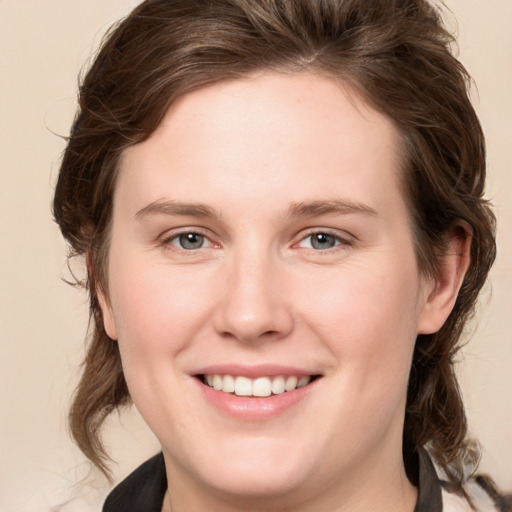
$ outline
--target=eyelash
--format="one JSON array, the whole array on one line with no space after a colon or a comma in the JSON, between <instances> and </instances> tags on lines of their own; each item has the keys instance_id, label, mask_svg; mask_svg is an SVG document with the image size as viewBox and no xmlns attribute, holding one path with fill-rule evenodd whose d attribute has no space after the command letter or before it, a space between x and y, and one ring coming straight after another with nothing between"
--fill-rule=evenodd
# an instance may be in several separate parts
<instances>
[{"instance_id":1,"label":"eyelash","mask_svg":"<svg viewBox=\"0 0 512 512\"><path fill-rule=\"evenodd\" d=\"M162 246L167 247L171 245L177 250L186 253L191 253L198 250L206 248L202 246L195 249L187 249L178 245L172 242L179 242L180 238L185 236L194 235L203 238L203 241L207 241L210 245L214 247L219 245L211 241L209 237L204 233L199 230L191 229L187 230L184 230L170 234L169 234L162 239L161 244Z\"/></svg>"},{"instance_id":2,"label":"eyelash","mask_svg":"<svg viewBox=\"0 0 512 512\"><path fill-rule=\"evenodd\" d=\"M327 229L316 229L308 231L304 236L301 236L299 242L293 245L297 246L310 238L312 246L312 237L317 236L317 237L323 235L331 238L335 241L335 245L333 247L322 249L316 249L313 247L303 247L306 249L312 251L316 253L331 253L338 250L342 250L346 248L354 245L354 241L353 237L349 236L342 236L338 233L335 233Z\"/></svg>"},{"instance_id":3,"label":"eyelash","mask_svg":"<svg viewBox=\"0 0 512 512\"><path fill-rule=\"evenodd\" d=\"M209 248L219 248L219 244L212 242L208 236L199 230L190 229L176 232L164 237L160 244L165 247L172 246L177 250L188 254L193 253L198 250ZM318 253L331 253L334 251L346 248L354 245L354 241L352 237L348 236L344 237L325 229L315 229L303 234L297 243L293 244L293 247L300 247L300 244L311 238L311 245L313 246L312 236L322 236L329 237L333 239L336 244L331 247L320 249L313 247L303 247L304 249ZM203 238L203 244L206 240L209 244L208 248L203 246L195 248L185 248L179 245L179 238L192 235Z\"/></svg>"}]
</instances>

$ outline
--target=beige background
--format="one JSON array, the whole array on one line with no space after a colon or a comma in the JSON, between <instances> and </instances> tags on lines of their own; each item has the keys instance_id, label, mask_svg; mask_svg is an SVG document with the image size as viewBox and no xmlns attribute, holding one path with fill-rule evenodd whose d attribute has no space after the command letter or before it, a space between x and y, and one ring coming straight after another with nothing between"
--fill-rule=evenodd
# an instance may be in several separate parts
<instances>
[{"instance_id":1,"label":"beige background","mask_svg":"<svg viewBox=\"0 0 512 512\"><path fill-rule=\"evenodd\" d=\"M0 512L59 511L96 511L107 488L104 480L94 475L81 484L75 484L87 474L88 466L69 440L65 424L66 407L75 381L87 319L86 295L65 285L59 278L65 274L65 247L49 213L52 194L64 141L57 135L66 135L73 116L78 72L91 54L108 25L135 5L137 0L0 0L0 118L1 172L0 201ZM478 317L478 327L464 354L460 374L472 430L484 444L482 469L493 474L500 484L512 491L512 347L510 329L512 294L512 208L511 204L512 120L512 0L446 0L459 21L461 57L479 84L475 102L488 138L490 176L488 194L496 204L500 223L498 260L492 275L492 300L489 286ZM112 420L106 441L119 465L113 467L119 479L158 447L135 412Z\"/></svg>"}]
</instances>

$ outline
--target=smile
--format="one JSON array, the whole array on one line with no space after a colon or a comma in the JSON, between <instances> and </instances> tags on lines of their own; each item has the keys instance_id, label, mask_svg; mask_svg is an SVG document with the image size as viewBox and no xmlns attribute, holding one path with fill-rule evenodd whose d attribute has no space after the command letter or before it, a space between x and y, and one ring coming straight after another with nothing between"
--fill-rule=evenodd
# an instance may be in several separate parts
<instances>
[{"instance_id":1,"label":"smile","mask_svg":"<svg viewBox=\"0 0 512 512\"><path fill-rule=\"evenodd\" d=\"M202 382L206 385L218 391L235 395L248 397L252 396L257 397L267 397L273 395L277 395L307 386L316 377L312 376L281 376L269 377L265 376L252 379L244 376L240 376L213 374L207 374L202 376Z\"/></svg>"}]
</instances>

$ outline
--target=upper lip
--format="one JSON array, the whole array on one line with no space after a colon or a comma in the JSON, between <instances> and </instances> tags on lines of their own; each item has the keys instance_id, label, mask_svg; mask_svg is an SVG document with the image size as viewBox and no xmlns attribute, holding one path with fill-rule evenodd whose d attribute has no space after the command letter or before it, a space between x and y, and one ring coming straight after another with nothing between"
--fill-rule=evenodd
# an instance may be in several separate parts
<instances>
[{"instance_id":1,"label":"upper lip","mask_svg":"<svg viewBox=\"0 0 512 512\"><path fill-rule=\"evenodd\" d=\"M298 377L319 375L318 371L311 370L294 366L270 364L244 365L238 364L217 364L215 365L209 365L198 369L192 372L192 375L224 375L243 376L248 378L284 376L288 376L292 375Z\"/></svg>"}]
</instances>

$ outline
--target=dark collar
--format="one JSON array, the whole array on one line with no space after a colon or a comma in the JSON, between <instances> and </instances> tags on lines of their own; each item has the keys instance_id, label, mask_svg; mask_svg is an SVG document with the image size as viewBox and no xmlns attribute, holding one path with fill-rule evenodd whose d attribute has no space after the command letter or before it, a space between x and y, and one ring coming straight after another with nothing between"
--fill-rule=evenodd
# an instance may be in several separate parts
<instances>
[{"instance_id":1,"label":"dark collar","mask_svg":"<svg viewBox=\"0 0 512 512\"><path fill-rule=\"evenodd\" d=\"M119 484L109 495L103 507L103 512L161 512L163 501L167 487L166 473L163 455L161 452L144 463ZM430 457L424 449L420 449L418 453L418 479L419 483L418 490L418 500L414 512L442 512L441 486Z\"/></svg>"},{"instance_id":2,"label":"dark collar","mask_svg":"<svg viewBox=\"0 0 512 512\"><path fill-rule=\"evenodd\" d=\"M167 488L167 482L165 466L163 454L159 453L141 465L116 487L112 491L107 498L103 506L102 512L161 512L164 498Z\"/></svg>"},{"instance_id":3,"label":"dark collar","mask_svg":"<svg viewBox=\"0 0 512 512\"><path fill-rule=\"evenodd\" d=\"M418 500L414 512L442 512L442 502L441 485L431 459L425 449L420 448L418 452L419 475L418 476Z\"/></svg>"}]
</instances>

